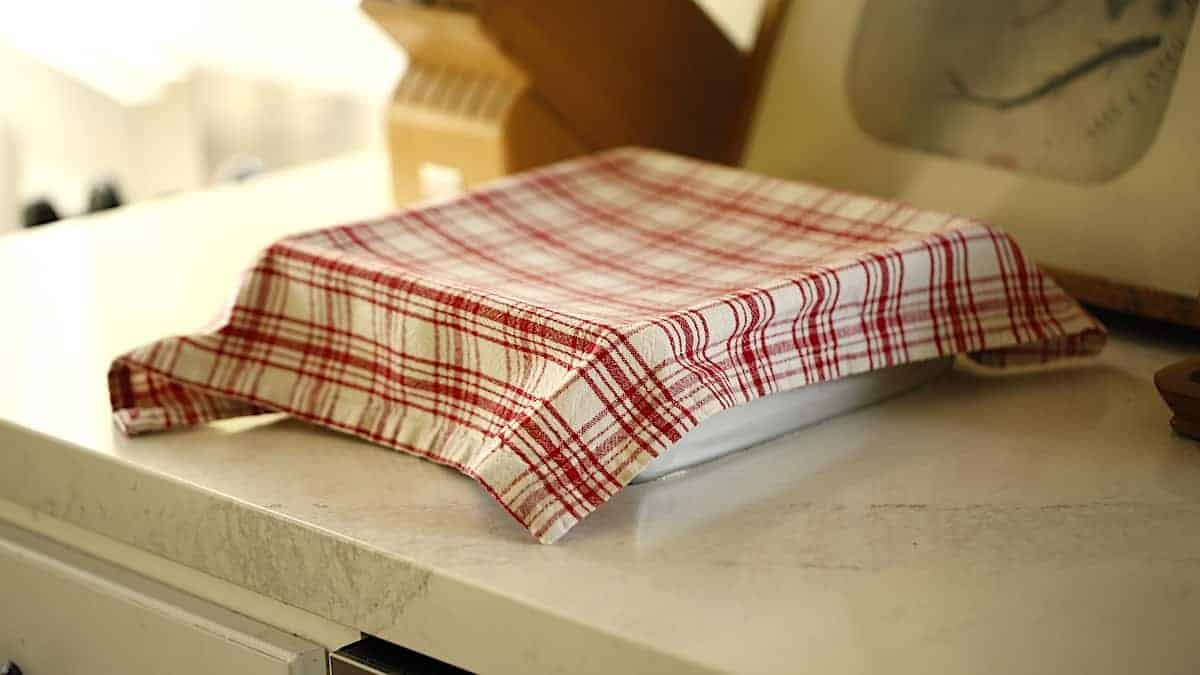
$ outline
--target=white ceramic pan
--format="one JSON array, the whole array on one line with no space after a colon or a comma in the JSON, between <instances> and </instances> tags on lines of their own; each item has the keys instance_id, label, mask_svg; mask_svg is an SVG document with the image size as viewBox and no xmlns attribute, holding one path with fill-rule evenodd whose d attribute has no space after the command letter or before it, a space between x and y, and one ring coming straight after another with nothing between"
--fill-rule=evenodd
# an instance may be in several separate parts
<instances>
[{"instance_id":1,"label":"white ceramic pan","mask_svg":"<svg viewBox=\"0 0 1200 675\"><path fill-rule=\"evenodd\" d=\"M632 482L637 483L653 480L761 443L833 417L865 407L916 388L934 379L952 365L953 357L947 357L882 369L777 393L720 412L702 422L665 452L645 467Z\"/></svg>"}]
</instances>

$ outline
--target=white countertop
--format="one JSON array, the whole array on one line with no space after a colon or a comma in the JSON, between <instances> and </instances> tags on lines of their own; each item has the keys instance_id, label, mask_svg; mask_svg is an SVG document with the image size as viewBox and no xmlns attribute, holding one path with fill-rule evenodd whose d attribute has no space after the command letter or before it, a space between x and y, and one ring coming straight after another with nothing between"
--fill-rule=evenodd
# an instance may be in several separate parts
<instances>
[{"instance_id":1,"label":"white countertop","mask_svg":"<svg viewBox=\"0 0 1200 675\"><path fill-rule=\"evenodd\" d=\"M704 671L863 673L1196 672L1200 651L1200 444L1174 436L1150 379L1157 367L1200 351L1196 344L1118 332L1099 362L1052 372L990 378L956 371L915 393L812 428L670 480L628 488L553 546L537 545L469 479L433 464L276 416L128 440L110 422L104 376L111 356L168 333L195 330L216 314L257 249L284 233L369 216L387 209L385 161L361 155L209 193L183 195L0 239L0 498L80 526L330 619L470 668L492 672L629 672Z\"/></svg>"}]
</instances>

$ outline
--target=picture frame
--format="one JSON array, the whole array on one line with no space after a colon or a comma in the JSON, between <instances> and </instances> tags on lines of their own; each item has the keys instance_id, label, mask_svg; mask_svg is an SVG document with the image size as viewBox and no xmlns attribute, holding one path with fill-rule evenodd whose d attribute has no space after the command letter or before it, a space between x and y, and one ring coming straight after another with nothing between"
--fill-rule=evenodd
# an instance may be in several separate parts
<instances>
[{"instance_id":1,"label":"picture frame","mask_svg":"<svg viewBox=\"0 0 1200 675\"><path fill-rule=\"evenodd\" d=\"M1156 124L1127 165L1109 175L1079 178L1029 170L1005 153L997 159L959 156L873 133L864 122L872 106L909 105L909 115L924 113L901 95L875 95L863 106L862 60L876 61L878 72L902 79L911 53L939 36L903 36L891 21L877 45L862 45L873 10L903 6L914 12L940 0L792 0L784 13L741 161L750 170L913 203L918 207L968 215L1005 229L1072 294L1090 304L1200 328L1200 28L1195 2L1070 0L986 3L943 0L943 8L1012 6L1014 13L1058 5L1058 11L1102 12L1119 9L1130 13L1122 21L1100 14L1096 44L1074 46L1087 69L1070 91L1047 93L1047 111L1069 125L1043 123L1064 137L1071 134L1069 113L1090 101L1097 102L1096 112L1077 115L1082 134L1105 115L1106 85L1122 81L1121 95L1151 78L1152 59L1163 61L1173 76L1162 106L1144 116ZM1147 52L1114 64L1088 65L1106 50L1121 52L1121 43L1105 43L1103 38L1139 21L1137 37L1155 20L1151 13L1169 5L1189 13L1190 23L1174 41L1170 58L1163 57L1166 37L1149 47L1144 37L1140 47ZM1033 84L1075 72L1065 66L1024 63L1018 74ZM964 106L952 96L965 90L949 63L943 87L946 105ZM872 52L864 58L863 49L897 49L896 58ZM1178 15L1171 26L1180 34ZM1091 153L1103 159L1106 150Z\"/></svg>"}]
</instances>

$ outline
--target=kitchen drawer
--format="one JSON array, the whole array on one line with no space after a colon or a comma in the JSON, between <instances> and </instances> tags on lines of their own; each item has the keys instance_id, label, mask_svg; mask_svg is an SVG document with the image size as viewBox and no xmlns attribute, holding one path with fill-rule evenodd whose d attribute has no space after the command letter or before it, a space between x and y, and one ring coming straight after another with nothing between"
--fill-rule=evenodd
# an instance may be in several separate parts
<instances>
[{"instance_id":1,"label":"kitchen drawer","mask_svg":"<svg viewBox=\"0 0 1200 675\"><path fill-rule=\"evenodd\" d=\"M161 674L181 675L222 673L280 675L316 675L327 671L324 649L320 646L21 529L0 522L0 666L10 659L27 675Z\"/></svg>"}]
</instances>

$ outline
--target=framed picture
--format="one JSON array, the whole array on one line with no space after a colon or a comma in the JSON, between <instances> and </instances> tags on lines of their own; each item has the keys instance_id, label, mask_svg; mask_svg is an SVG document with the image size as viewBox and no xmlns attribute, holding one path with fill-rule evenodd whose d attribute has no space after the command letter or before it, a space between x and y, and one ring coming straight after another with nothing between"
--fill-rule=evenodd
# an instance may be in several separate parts
<instances>
[{"instance_id":1,"label":"framed picture","mask_svg":"<svg viewBox=\"0 0 1200 675\"><path fill-rule=\"evenodd\" d=\"M907 201L922 207L970 215L1005 228L1071 292L1091 303L1200 327L1200 41L1195 0L792 0L783 18L743 160L751 169Z\"/></svg>"}]
</instances>

